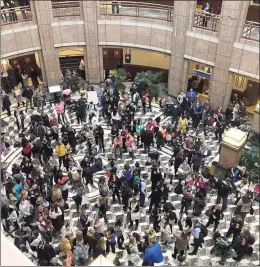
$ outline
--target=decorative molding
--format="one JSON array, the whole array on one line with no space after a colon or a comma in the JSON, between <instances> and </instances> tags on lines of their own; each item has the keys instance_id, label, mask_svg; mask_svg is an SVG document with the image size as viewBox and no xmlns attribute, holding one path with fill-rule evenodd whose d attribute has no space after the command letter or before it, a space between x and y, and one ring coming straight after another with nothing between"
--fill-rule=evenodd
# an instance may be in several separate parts
<instances>
[{"instance_id":1,"label":"decorative molding","mask_svg":"<svg viewBox=\"0 0 260 267\"><path fill-rule=\"evenodd\" d=\"M86 45L86 42L70 42L72 43L68 43L54 44L55 49L56 48L58 47L62 47L77 46L82 46Z\"/></svg>"},{"instance_id":2,"label":"decorative molding","mask_svg":"<svg viewBox=\"0 0 260 267\"><path fill-rule=\"evenodd\" d=\"M188 31L187 30L186 35L194 38L195 38L204 40L215 43L218 43L218 38L202 34L194 32Z\"/></svg>"},{"instance_id":3,"label":"decorative molding","mask_svg":"<svg viewBox=\"0 0 260 267\"><path fill-rule=\"evenodd\" d=\"M246 72L245 71L234 68L231 68L230 66L229 71L231 72L243 75L244 76L256 79L260 80L259 79L259 75Z\"/></svg>"},{"instance_id":4,"label":"decorative molding","mask_svg":"<svg viewBox=\"0 0 260 267\"><path fill-rule=\"evenodd\" d=\"M11 29L7 30L5 30L1 31L1 36L2 36L15 33L16 32L21 32L31 30L36 29L39 27L36 25L30 25L32 26L27 26L16 28Z\"/></svg>"},{"instance_id":5,"label":"decorative molding","mask_svg":"<svg viewBox=\"0 0 260 267\"><path fill-rule=\"evenodd\" d=\"M233 47L236 48L248 51L255 53L258 53L259 55L259 46L257 47L251 46L244 44L235 42Z\"/></svg>"},{"instance_id":6,"label":"decorative molding","mask_svg":"<svg viewBox=\"0 0 260 267\"><path fill-rule=\"evenodd\" d=\"M64 21L54 22L50 25L53 27L65 26L78 25L83 25L84 23L84 21L82 20L78 21Z\"/></svg>"},{"instance_id":7,"label":"decorative molding","mask_svg":"<svg viewBox=\"0 0 260 267\"><path fill-rule=\"evenodd\" d=\"M202 59L187 55L184 54L184 58L187 59L201 63L211 66L213 66L214 68L215 64L216 63Z\"/></svg>"},{"instance_id":8,"label":"decorative molding","mask_svg":"<svg viewBox=\"0 0 260 267\"><path fill-rule=\"evenodd\" d=\"M173 28L171 27L158 24L148 23L138 22L134 21L116 20L98 20L98 24L101 25L119 25L130 26L141 27L153 29L157 29L166 31L173 32Z\"/></svg>"},{"instance_id":9,"label":"decorative molding","mask_svg":"<svg viewBox=\"0 0 260 267\"><path fill-rule=\"evenodd\" d=\"M30 52L37 51L41 50L41 47L32 47L34 48L29 48L15 51L1 55L1 58L5 58L17 55L26 53Z\"/></svg>"},{"instance_id":10,"label":"decorative molding","mask_svg":"<svg viewBox=\"0 0 260 267\"><path fill-rule=\"evenodd\" d=\"M99 42L99 45L102 46L115 46L132 47L144 49L156 51L165 53L167 54L171 54L171 50L161 48L152 46L145 45L141 45L132 43L128 43L114 42Z\"/></svg>"}]
</instances>

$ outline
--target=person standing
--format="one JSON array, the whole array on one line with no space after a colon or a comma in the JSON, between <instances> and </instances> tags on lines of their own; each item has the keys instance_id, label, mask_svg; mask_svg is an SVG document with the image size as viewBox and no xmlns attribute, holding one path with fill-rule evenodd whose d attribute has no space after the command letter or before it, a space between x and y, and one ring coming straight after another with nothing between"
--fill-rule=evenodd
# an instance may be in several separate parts
<instances>
[{"instance_id":1,"label":"person standing","mask_svg":"<svg viewBox=\"0 0 260 267\"><path fill-rule=\"evenodd\" d=\"M21 84L18 84L18 86L14 88L14 95L16 99L17 103L17 106L20 107L20 104L23 104L24 107L24 102L22 100L22 95Z\"/></svg>"},{"instance_id":2,"label":"person standing","mask_svg":"<svg viewBox=\"0 0 260 267\"><path fill-rule=\"evenodd\" d=\"M140 207L138 202L136 198L134 197L130 202L130 206L129 208L131 213L130 214L130 223L129 228L133 229L133 223L135 220L136 225L135 229L137 230L138 228L140 217L140 210L139 212Z\"/></svg>"},{"instance_id":3,"label":"person standing","mask_svg":"<svg viewBox=\"0 0 260 267\"><path fill-rule=\"evenodd\" d=\"M65 155L67 152L67 150L64 144L59 140L58 141L56 147L56 153L58 157L59 161L59 168L61 167L62 163L63 161L64 163Z\"/></svg>"},{"instance_id":4,"label":"person standing","mask_svg":"<svg viewBox=\"0 0 260 267\"><path fill-rule=\"evenodd\" d=\"M38 79L38 77L37 72L33 69L35 68L31 68L30 76L32 81L32 83L35 89L36 88L37 88L39 84Z\"/></svg>"},{"instance_id":5,"label":"person standing","mask_svg":"<svg viewBox=\"0 0 260 267\"><path fill-rule=\"evenodd\" d=\"M11 110L10 112L11 103L8 95L4 94L2 100L2 104L3 110L6 110L7 111L7 115L10 116L11 116Z\"/></svg>"},{"instance_id":6,"label":"person standing","mask_svg":"<svg viewBox=\"0 0 260 267\"><path fill-rule=\"evenodd\" d=\"M28 75L26 71L24 71L21 76L22 78L23 87L26 88L28 87Z\"/></svg>"},{"instance_id":7,"label":"person standing","mask_svg":"<svg viewBox=\"0 0 260 267\"><path fill-rule=\"evenodd\" d=\"M33 95L33 91L30 87L26 87L24 90L23 94L21 95L26 98L26 113L28 109L28 105L30 104L30 108L33 109L34 109L33 106L32 99Z\"/></svg>"},{"instance_id":8,"label":"person standing","mask_svg":"<svg viewBox=\"0 0 260 267\"><path fill-rule=\"evenodd\" d=\"M141 179L140 192L140 207L143 208L144 208L145 204L145 198L147 190L147 187L144 175Z\"/></svg>"},{"instance_id":9,"label":"person standing","mask_svg":"<svg viewBox=\"0 0 260 267\"><path fill-rule=\"evenodd\" d=\"M65 112L64 102L59 98L58 102L55 105L55 109L58 115L58 120L59 124L64 124L66 123Z\"/></svg>"}]
</instances>

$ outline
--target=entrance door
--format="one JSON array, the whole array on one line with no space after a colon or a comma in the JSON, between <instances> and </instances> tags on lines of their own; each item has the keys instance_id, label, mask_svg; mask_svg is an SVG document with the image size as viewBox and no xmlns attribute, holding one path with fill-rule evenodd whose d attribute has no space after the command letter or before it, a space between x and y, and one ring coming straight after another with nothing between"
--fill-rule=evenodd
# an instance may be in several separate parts
<instances>
[{"instance_id":1,"label":"entrance door","mask_svg":"<svg viewBox=\"0 0 260 267\"><path fill-rule=\"evenodd\" d=\"M104 70L115 70L119 64L123 62L123 49L117 48L103 48L103 62Z\"/></svg>"}]
</instances>

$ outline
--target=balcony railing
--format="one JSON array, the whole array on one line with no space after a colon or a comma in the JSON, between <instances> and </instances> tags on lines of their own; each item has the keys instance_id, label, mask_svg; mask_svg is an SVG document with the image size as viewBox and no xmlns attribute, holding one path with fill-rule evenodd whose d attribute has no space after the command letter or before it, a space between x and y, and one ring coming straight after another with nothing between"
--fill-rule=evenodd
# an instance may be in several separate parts
<instances>
[{"instance_id":1,"label":"balcony railing","mask_svg":"<svg viewBox=\"0 0 260 267\"><path fill-rule=\"evenodd\" d=\"M172 21L173 17L173 7L165 5L162 5L150 3L131 2L125 1L122 2L118 1L112 1L108 2L101 2L101 15L106 15L125 16L138 17L149 18L167 21Z\"/></svg>"},{"instance_id":2,"label":"balcony railing","mask_svg":"<svg viewBox=\"0 0 260 267\"><path fill-rule=\"evenodd\" d=\"M202 28L207 30L214 31L214 32L218 31L218 28L220 17L219 15L211 14L207 14L200 12L196 12L194 15L194 22L193 26L198 28Z\"/></svg>"},{"instance_id":3,"label":"balcony railing","mask_svg":"<svg viewBox=\"0 0 260 267\"><path fill-rule=\"evenodd\" d=\"M259 33L260 35L260 23L256 22L248 21L247 20L244 26L242 38L243 36L243 38L259 42L260 40Z\"/></svg>"},{"instance_id":4,"label":"balcony railing","mask_svg":"<svg viewBox=\"0 0 260 267\"><path fill-rule=\"evenodd\" d=\"M53 2L52 4L53 12L53 16L56 17L76 16L80 16L80 6L79 1L73 1L69 2Z\"/></svg>"},{"instance_id":5,"label":"balcony railing","mask_svg":"<svg viewBox=\"0 0 260 267\"><path fill-rule=\"evenodd\" d=\"M25 21L31 21L32 19L32 14L30 6L19 6L21 7L9 8L5 9L1 9L1 24L3 25L15 23Z\"/></svg>"}]
</instances>

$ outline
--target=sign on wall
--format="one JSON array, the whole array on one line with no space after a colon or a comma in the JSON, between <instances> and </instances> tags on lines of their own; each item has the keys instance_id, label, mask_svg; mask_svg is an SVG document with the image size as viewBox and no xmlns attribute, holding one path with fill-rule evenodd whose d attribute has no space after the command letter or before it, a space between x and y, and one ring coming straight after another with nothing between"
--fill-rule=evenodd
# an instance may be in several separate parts
<instances>
[{"instance_id":1,"label":"sign on wall","mask_svg":"<svg viewBox=\"0 0 260 267\"><path fill-rule=\"evenodd\" d=\"M194 69L193 74L194 72L194 75L198 76L203 77L210 80L211 76L211 74L197 69Z\"/></svg>"}]
</instances>

